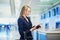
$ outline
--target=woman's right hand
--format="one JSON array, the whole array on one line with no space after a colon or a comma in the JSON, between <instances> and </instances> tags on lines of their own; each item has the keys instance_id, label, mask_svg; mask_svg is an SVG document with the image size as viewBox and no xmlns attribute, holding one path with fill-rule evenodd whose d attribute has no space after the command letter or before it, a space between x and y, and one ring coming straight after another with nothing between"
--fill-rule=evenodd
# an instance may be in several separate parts
<instances>
[{"instance_id":1,"label":"woman's right hand","mask_svg":"<svg viewBox=\"0 0 60 40\"><path fill-rule=\"evenodd\" d=\"M34 30L42 27L39 25L35 26L34 27L30 29L30 31L34 31Z\"/></svg>"},{"instance_id":2,"label":"woman's right hand","mask_svg":"<svg viewBox=\"0 0 60 40\"><path fill-rule=\"evenodd\" d=\"M32 31L33 31L37 28L35 27L34 27L29 30Z\"/></svg>"}]
</instances>

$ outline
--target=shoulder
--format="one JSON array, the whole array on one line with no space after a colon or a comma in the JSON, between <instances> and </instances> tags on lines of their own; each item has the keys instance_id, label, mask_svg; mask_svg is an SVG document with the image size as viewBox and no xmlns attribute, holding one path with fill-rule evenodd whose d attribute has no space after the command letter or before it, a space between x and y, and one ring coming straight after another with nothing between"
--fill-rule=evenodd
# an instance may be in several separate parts
<instances>
[{"instance_id":1,"label":"shoulder","mask_svg":"<svg viewBox=\"0 0 60 40\"><path fill-rule=\"evenodd\" d=\"M23 21L23 18L18 18L18 21Z\"/></svg>"}]
</instances>

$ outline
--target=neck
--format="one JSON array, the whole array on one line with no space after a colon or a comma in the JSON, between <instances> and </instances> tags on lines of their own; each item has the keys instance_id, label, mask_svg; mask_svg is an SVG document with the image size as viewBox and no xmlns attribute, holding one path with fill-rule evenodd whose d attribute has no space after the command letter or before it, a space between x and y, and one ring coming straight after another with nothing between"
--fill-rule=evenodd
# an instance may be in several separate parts
<instances>
[{"instance_id":1,"label":"neck","mask_svg":"<svg viewBox=\"0 0 60 40\"><path fill-rule=\"evenodd\" d=\"M25 17L27 16L23 15L24 18L27 18Z\"/></svg>"}]
</instances>

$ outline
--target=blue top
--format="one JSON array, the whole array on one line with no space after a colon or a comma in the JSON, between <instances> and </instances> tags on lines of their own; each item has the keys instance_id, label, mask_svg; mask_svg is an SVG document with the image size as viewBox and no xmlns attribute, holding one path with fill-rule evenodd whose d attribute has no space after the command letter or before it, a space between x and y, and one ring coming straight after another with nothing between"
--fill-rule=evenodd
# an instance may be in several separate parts
<instances>
[{"instance_id":1,"label":"blue top","mask_svg":"<svg viewBox=\"0 0 60 40\"><path fill-rule=\"evenodd\" d=\"M24 39L24 31L25 33L25 38L32 37L32 35L30 29L32 28L32 24L29 17L27 17L27 18L29 22L27 22L27 20L23 17L22 17L18 19L18 29L21 36L21 39Z\"/></svg>"}]
</instances>

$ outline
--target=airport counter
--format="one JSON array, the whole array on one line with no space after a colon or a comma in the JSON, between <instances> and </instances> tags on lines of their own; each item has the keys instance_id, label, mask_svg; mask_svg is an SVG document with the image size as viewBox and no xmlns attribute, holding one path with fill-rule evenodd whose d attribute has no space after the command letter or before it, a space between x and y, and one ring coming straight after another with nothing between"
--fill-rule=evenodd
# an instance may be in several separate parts
<instances>
[{"instance_id":1,"label":"airport counter","mask_svg":"<svg viewBox=\"0 0 60 40\"><path fill-rule=\"evenodd\" d=\"M36 30L33 35L34 35L33 40L60 40L60 29L58 30L52 30L54 31L50 30L42 30L38 29L40 30Z\"/></svg>"}]
</instances>

